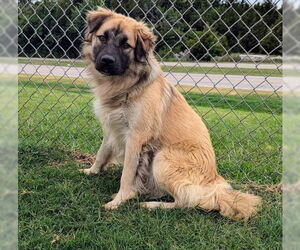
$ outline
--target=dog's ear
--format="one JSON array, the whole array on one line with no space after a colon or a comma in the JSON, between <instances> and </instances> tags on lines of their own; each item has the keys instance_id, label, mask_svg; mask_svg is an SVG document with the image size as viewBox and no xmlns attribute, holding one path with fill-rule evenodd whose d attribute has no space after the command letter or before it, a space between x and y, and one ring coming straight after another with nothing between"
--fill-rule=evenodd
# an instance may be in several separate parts
<instances>
[{"instance_id":1,"label":"dog's ear","mask_svg":"<svg viewBox=\"0 0 300 250\"><path fill-rule=\"evenodd\" d=\"M140 24L142 25L137 29L136 43L135 52L135 58L137 62L141 62L145 61L142 59L146 59L148 54L154 47L156 38L154 34L150 31L148 27L147 28L144 24Z\"/></svg>"},{"instance_id":2,"label":"dog's ear","mask_svg":"<svg viewBox=\"0 0 300 250\"><path fill-rule=\"evenodd\" d=\"M85 37L86 40L90 40L91 36L89 35L94 32L100 28L100 27L104 22L107 18L113 15L113 12L108 9L102 8L98 8L97 10L88 12L86 17L87 23L87 27Z\"/></svg>"}]
</instances>

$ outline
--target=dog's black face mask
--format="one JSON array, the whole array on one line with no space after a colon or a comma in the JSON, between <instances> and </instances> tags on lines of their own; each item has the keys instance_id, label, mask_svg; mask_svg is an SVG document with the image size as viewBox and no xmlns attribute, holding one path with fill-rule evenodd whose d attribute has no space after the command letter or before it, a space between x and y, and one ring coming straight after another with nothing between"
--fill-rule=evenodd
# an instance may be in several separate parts
<instances>
[{"instance_id":1,"label":"dog's black face mask","mask_svg":"<svg viewBox=\"0 0 300 250\"><path fill-rule=\"evenodd\" d=\"M97 70L103 74L112 76L116 75L120 75L124 74L129 65L129 57L128 53L131 47L127 42L128 39L126 35L122 33L119 29L110 29L105 31L102 35L96 36L99 40L99 45L95 46L93 51L95 60L95 66Z\"/></svg>"}]
</instances>

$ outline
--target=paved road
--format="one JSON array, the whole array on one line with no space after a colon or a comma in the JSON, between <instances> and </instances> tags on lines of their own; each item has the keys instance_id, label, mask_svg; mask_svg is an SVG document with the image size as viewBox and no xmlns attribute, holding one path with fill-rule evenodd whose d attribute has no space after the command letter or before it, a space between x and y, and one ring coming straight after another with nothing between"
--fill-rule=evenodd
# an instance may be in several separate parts
<instances>
[{"instance_id":1,"label":"paved road","mask_svg":"<svg viewBox=\"0 0 300 250\"><path fill-rule=\"evenodd\" d=\"M231 68L247 68L252 69L256 68L261 69L281 69L282 67L281 63L276 63L278 64L269 63L271 64L257 62L255 63L246 63L242 62L242 63L222 62L215 63L211 62L180 62L176 61L178 62L160 62L161 65L168 66L189 66L194 67L192 66L199 67L210 67ZM45 61L43 60L58 62L58 61L63 62L71 62L69 63L78 62L83 62L83 60L79 59L54 59L46 58L48 59L40 58L32 58L30 59L36 60ZM25 57L19 57L19 59L29 60ZM44 64L46 63L41 63Z\"/></svg>"},{"instance_id":2,"label":"paved road","mask_svg":"<svg viewBox=\"0 0 300 250\"><path fill-rule=\"evenodd\" d=\"M168 80L173 83L182 85L191 86L207 87L228 88L232 88L250 90L259 90L268 91L281 90L283 82L281 77L272 77L254 76L232 75L202 74L171 73L167 72L165 74ZM75 78L79 77L88 78L85 68L81 67L73 67L57 66L43 65L19 64L19 73L31 74L35 74L45 76L65 76Z\"/></svg>"},{"instance_id":3,"label":"paved road","mask_svg":"<svg viewBox=\"0 0 300 250\"><path fill-rule=\"evenodd\" d=\"M206 67L233 68L241 68L256 69L254 68L263 69L280 69L282 68L281 64L263 64L255 63L257 64L251 63L240 63L222 62L215 63L209 62L201 62L197 63L193 62L162 62L159 64L166 66L195 66Z\"/></svg>"}]
</instances>

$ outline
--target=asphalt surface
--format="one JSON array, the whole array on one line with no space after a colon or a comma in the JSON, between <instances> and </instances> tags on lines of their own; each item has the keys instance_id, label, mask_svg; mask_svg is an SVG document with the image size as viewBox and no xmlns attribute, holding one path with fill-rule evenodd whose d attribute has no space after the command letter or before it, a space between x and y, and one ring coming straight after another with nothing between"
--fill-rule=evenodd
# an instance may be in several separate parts
<instances>
[{"instance_id":1,"label":"asphalt surface","mask_svg":"<svg viewBox=\"0 0 300 250\"><path fill-rule=\"evenodd\" d=\"M267 91L282 90L283 81L281 77L248 76L238 75L229 75L207 74L197 74L193 73L189 74L183 73L179 73L165 72L165 76L171 83L176 84L187 86L211 87L236 89L251 90ZM73 67L59 66L43 65L23 64L19 64L19 73L34 75L49 76L77 78L77 77L88 78L87 74L84 67Z\"/></svg>"},{"instance_id":2,"label":"asphalt surface","mask_svg":"<svg viewBox=\"0 0 300 250\"><path fill-rule=\"evenodd\" d=\"M281 64L274 64L258 63L260 62L254 63L242 63L222 62L215 63L211 62L197 62L199 63L191 62L160 62L161 65L168 66L179 66L202 67L231 68L239 68L256 69L254 68L263 69L280 69L282 68Z\"/></svg>"},{"instance_id":3,"label":"asphalt surface","mask_svg":"<svg viewBox=\"0 0 300 250\"><path fill-rule=\"evenodd\" d=\"M251 63L247 62L240 62L236 63L230 62L216 62L218 63L210 62L183 62L179 61L173 62L160 61L160 65L169 66L180 66L201 67L209 67L230 68L239 68L256 69L254 68L263 69L282 69L282 64L280 63L267 63L255 62ZM45 64L44 61L52 61L57 63L58 61L61 62L73 63L74 62L85 62L81 59L54 59L46 58L48 59L42 58L32 58L30 59L37 60L38 60L42 62L41 64ZM19 59L29 60L28 59L30 58L23 57L19 57Z\"/></svg>"}]
</instances>

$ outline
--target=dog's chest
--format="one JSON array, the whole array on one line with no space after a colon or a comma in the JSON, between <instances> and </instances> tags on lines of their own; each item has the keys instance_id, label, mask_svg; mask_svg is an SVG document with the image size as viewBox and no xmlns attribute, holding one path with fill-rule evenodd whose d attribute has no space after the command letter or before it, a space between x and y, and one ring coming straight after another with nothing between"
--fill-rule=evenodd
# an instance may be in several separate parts
<instances>
[{"instance_id":1,"label":"dog's chest","mask_svg":"<svg viewBox=\"0 0 300 250\"><path fill-rule=\"evenodd\" d=\"M117 108L104 107L100 105L96 101L95 106L95 111L96 115L100 120L105 134L107 138L107 142L112 148L117 158L123 158L124 156L126 140L129 132L130 113L130 108L125 104Z\"/></svg>"}]
</instances>

